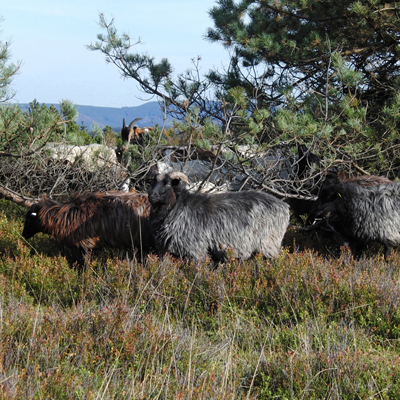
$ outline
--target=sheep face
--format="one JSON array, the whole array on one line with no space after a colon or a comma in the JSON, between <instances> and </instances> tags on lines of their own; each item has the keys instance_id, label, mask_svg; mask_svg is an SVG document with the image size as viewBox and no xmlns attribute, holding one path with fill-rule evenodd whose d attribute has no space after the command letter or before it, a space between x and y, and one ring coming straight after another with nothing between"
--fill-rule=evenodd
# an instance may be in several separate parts
<instances>
[{"instance_id":1,"label":"sheep face","mask_svg":"<svg viewBox=\"0 0 400 400\"><path fill-rule=\"evenodd\" d=\"M323 188L320 193L318 198L320 202L320 206L322 207L328 203L330 203L341 197L341 186L339 185L330 185L330 186Z\"/></svg>"},{"instance_id":2,"label":"sheep face","mask_svg":"<svg viewBox=\"0 0 400 400\"><path fill-rule=\"evenodd\" d=\"M177 198L177 194L176 192L179 187L181 180L178 178L171 178L171 176L167 174L159 174L154 177L153 182L148 194L150 203L154 206L163 206L167 205L170 209L175 203Z\"/></svg>"},{"instance_id":3,"label":"sheep face","mask_svg":"<svg viewBox=\"0 0 400 400\"><path fill-rule=\"evenodd\" d=\"M22 234L22 235L25 239L29 239L35 235L37 233L44 232L44 228L40 220L39 215L41 208L38 204L33 204L28 211L26 215L24 227Z\"/></svg>"}]
</instances>

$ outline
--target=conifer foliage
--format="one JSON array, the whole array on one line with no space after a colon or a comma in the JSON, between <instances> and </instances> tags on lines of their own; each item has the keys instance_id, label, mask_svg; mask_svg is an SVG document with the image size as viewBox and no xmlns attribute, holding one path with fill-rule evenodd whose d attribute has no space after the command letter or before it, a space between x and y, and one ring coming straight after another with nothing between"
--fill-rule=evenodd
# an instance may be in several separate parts
<instances>
[{"instance_id":1,"label":"conifer foliage","mask_svg":"<svg viewBox=\"0 0 400 400\"><path fill-rule=\"evenodd\" d=\"M327 86L342 85L342 91L355 91L354 82L340 82L332 57L333 53L344 60L348 69L359 72L359 82L363 82L357 93L357 97L363 105L368 104L377 110L397 93L399 72L398 64L399 58L400 9L398 3L365 0L357 1L286 0L282 1L245 1L219 0L209 13L216 27L208 29L206 37L211 41L220 43L233 52L231 68L228 74L218 78L227 86L242 86L247 88L249 94L263 104L286 105L288 91L294 96L297 102L303 102L310 93L326 93ZM254 88L259 88L255 97Z\"/></svg>"},{"instance_id":2,"label":"conifer foliage","mask_svg":"<svg viewBox=\"0 0 400 400\"><path fill-rule=\"evenodd\" d=\"M104 53L108 61L115 64L125 76L135 79L144 92L153 94L165 102L170 111L183 118L187 112L195 109L201 122L210 117L220 122L243 141L276 144L284 140L306 144L331 161L339 160L341 167L352 171L386 174L393 178L400 163L399 119L400 91L399 63L400 49L400 8L397 2L383 2L375 0L342 1L300 0L266 0L248 1L218 0L209 11L213 26L206 30L205 39L221 44L230 53L230 63L223 69L209 71L205 76L200 75L200 59L195 60L193 67L184 74L174 75L172 67L166 58L157 63L153 57L135 52L135 43L128 34L118 34L113 21L107 23L103 14L100 18L100 26L107 32L88 48Z\"/></svg>"}]
</instances>

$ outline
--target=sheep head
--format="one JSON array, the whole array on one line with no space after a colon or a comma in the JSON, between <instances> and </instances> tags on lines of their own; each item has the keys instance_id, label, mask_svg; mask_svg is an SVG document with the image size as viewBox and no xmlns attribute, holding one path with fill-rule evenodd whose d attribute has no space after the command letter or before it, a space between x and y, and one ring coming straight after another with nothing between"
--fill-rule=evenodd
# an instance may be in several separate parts
<instances>
[{"instance_id":1,"label":"sheep head","mask_svg":"<svg viewBox=\"0 0 400 400\"><path fill-rule=\"evenodd\" d=\"M29 209L26 215L25 220L24 228L22 234L25 239L29 239L37 233L44 232L44 228L41 222L39 214L41 207L38 203L34 203Z\"/></svg>"},{"instance_id":2,"label":"sheep head","mask_svg":"<svg viewBox=\"0 0 400 400\"><path fill-rule=\"evenodd\" d=\"M180 190L187 190L186 186L189 182L188 177L183 173L179 171L175 171L169 174L155 174L152 185L149 191L149 200L152 205L157 205L159 206L166 205L170 208L175 204L177 196Z\"/></svg>"}]
</instances>

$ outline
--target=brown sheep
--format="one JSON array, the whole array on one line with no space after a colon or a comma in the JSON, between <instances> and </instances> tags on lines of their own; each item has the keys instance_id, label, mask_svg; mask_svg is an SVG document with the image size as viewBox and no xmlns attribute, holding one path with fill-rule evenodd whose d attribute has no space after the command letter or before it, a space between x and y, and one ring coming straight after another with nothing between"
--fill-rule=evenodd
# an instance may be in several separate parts
<instances>
[{"instance_id":1,"label":"brown sheep","mask_svg":"<svg viewBox=\"0 0 400 400\"><path fill-rule=\"evenodd\" d=\"M135 118L127 127L124 118L123 121L123 126L121 132L121 138L123 143L133 144L137 144L143 147L144 143L143 135L155 129L152 127L148 127L140 128L135 125L136 122L143 118Z\"/></svg>"},{"instance_id":2,"label":"brown sheep","mask_svg":"<svg viewBox=\"0 0 400 400\"><path fill-rule=\"evenodd\" d=\"M135 249L142 254L148 252L153 246L153 239L149 227L150 205L147 194L137 194L115 191L104 192L84 193L74 195L66 201L60 202L45 196L37 203L33 204L27 212L24 229L22 234L27 240L37 233L42 232L50 235L60 242L71 247L76 246L82 249L86 252L91 249L105 247Z\"/></svg>"}]
</instances>

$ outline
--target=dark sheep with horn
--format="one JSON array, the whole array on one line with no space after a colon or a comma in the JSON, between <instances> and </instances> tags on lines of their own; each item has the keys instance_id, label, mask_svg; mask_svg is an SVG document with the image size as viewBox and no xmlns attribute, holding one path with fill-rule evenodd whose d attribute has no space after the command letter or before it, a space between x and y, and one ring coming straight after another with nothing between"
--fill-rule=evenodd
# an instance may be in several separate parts
<instances>
[{"instance_id":1,"label":"dark sheep with horn","mask_svg":"<svg viewBox=\"0 0 400 400\"><path fill-rule=\"evenodd\" d=\"M136 144L143 147L145 143L143 136L154 130L154 127L146 127L140 128L135 125L137 121L141 120L143 118L135 118L127 127L124 118L123 121L123 126L121 130L121 138L123 143Z\"/></svg>"},{"instance_id":2,"label":"dark sheep with horn","mask_svg":"<svg viewBox=\"0 0 400 400\"><path fill-rule=\"evenodd\" d=\"M309 214L307 221L307 225L313 224L316 218L316 214L320 212L320 208L324 205L322 203L322 199L324 196L324 191L326 194L326 189L335 185L340 185L344 183L361 187L367 187L390 184L393 183L391 180L383 176L369 175L361 175L350 177L348 177L342 173L337 174L335 173L328 173L322 183L319 196L316 201L309 203L309 208L307 213Z\"/></svg>"},{"instance_id":3,"label":"dark sheep with horn","mask_svg":"<svg viewBox=\"0 0 400 400\"><path fill-rule=\"evenodd\" d=\"M161 256L167 252L179 257L197 260L203 260L209 257L215 261L224 261L229 253L242 260L247 259L257 253L261 253L267 258L274 258L279 254L283 237L289 224L289 206L282 201L266 193L254 191L248 191L207 194L188 191L185 182L187 177L183 174L157 174L149 191L149 200L151 204L150 224L155 240L156 248Z\"/></svg>"}]
</instances>

